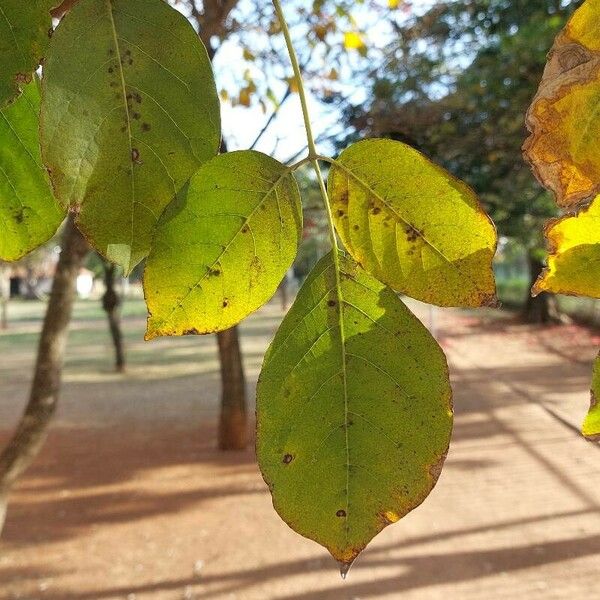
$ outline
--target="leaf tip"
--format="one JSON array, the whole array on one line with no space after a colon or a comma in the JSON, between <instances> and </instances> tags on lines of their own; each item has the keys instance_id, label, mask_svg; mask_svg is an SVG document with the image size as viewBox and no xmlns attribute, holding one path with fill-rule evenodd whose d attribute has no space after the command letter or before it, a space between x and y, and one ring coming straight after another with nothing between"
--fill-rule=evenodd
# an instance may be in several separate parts
<instances>
[{"instance_id":1,"label":"leaf tip","mask_svg":"<svg viewBox=\"0 0 600 600\"><path fill-rule=\"evenodd\" d=\"M502 304L496 293L495 292L485 297L482 303L482 306L497 309L501 308Z\"/></svg>"},{"instance_id":2,"label":"leaf tip","mask_svg":"<svg viewBox=\"0 0 600 600\"><path fill-rule=\"evenodd\" d=\"M341 578L344 580L346 580L348 574L353 564L354 564L355 558L349 561L338 561Z\"/></svg>"},{"instance_id":3,"label":"leaf tip","mask_svg":"<svg viewBox=\"0 0 600 600\"><path fill-rule=\"evenodd\" d=\"M546 273L539 276L531 290L531 297L535 298L542 293L550 290L548 286Z\"/></svg>"},{"instance_id":4,"label":"leaf tip","mask_svg":"<svg viewBox=\"0 0 600 600\"><path fill-rule=\"evenodd\" d=\"M154 339L160 335L160 334L159 330L155 327L152 325L150 317L148 320L146 331L144 335L144 340L146 341L150 341Z\"/></svg>"}]
</instances>

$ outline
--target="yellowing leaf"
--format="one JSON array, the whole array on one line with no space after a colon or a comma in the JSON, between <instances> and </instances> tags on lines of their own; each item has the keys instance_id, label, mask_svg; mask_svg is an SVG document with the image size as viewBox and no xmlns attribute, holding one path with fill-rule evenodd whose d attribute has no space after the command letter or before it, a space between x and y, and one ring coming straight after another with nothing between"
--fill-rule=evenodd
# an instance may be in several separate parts
<instances>
[{"instance_id":1,"label":"yellowing leaf","mask_svg":"<svg viewBox=\"0 0 600 600\"><path fill-rule=\"evenodd\" d=\"M598 116L598 105L600 94L600 0L587 0L574 15L554 43L539 90L528 112L527 124L531 134L524 146L525 153L541 183L553 191L560 206L569 207L600 193L600 161L598 153L598 140L600 136L600 120Z\"/></svg>"},{"instance_id":2,"label":"yellowing leaf","mask_svg":"<svg viewBox=\"0 0 600 600\"><path fill-rule=\"evenodd\" d=\"M496 234L493 224L481 208L473 191L464 184L409 146L392 140L372 139L359 142L346 149L332 166L328 182L336 228L347 250L361 266L378 279L395 289L416 299L443 306L480 306L495 302L495 285L492 266L496 245Z\"/></svg>"},{"instance_id":3,"label":"yellowing leaf","mask_svg":"<svg viewBox=\"0 0 600 600\"><path fill-rule=\"evenodd\" d=\"M545 230L545 234L548 240L550 253L548 259L548 265L533 289L534 294L546 291L563 294L572 294L600 298L600 195L592 203L588 208L584 208L576 215L550 221Z\"/></svg>"},{"instance_id":4,"label":"yellowing leaf","mask_svg":"<svg viewBox=\"0 0 600 600\"><path fill-rule=\"evenodd\" d=\"M144 290L149 312L146 339L161 335L204 334L228 329L257 309L271 298L295 258L302 231L302 217L299 191L293 176L287 167L266 155L253 151L240 151L221 155L204 164L191 180L189 187L165 212L157 230L144 275Z\"/></svg>"},{"instance_id":5,"label":"yellowing leaf","mask_svg":"<svg viewBox=\"0 0 600 600\"><path fill-rule=\"evenodd\" d=\"M266 354L257 389L257 454L261 471L270 488L275 509L292 529L324 546L341 564L343 573L376 534L418 506L434 487L447 451L452 427L452 402L446 360L437 342L394 293L365 272L354 261L342 255L339 284L331 253L319 262L307 279Z\"/></svg>"},{"instance_id":6,"label":"yellowing leaf","mask_svg":"<svg viewBox=\"0 0 600 600\"><path fill-rule=\"evenodd\" d=\"M315 34L320 41L324 41L327 35L329 29L328 28L326 24L319 24L314 27Z\"/></svg>"},{"instance_id":7,"label":"yellowing leaf","mask_svg":"<svg viewBox=\"0 0 600 600\"><path fill-rule=\"evenodd\" d=\"M48 44L52 26L50 9L59 4L61 0L1 0L0 5L0 108L13 100L20 92L24 84L32 81L32 75L44 56Z\"/></svg>"},{"instance_id":8,"label":"yellowing leaf","mask_svg":"<svg viewBox=\"0 0 600 600\"><path fill-rule=\"evenodd\" d=\"M19 259L52 237L64 218L66 211L60 207L53 196L48 175L42 164L39 145L39 107L40 101L37 79L24 88L22 95L10 105L0 111L0 259L10 261Z\"/></svg>"},{"instance_id":9,"label":"yellowing leaf","mask_svg":"<svg viewBox=\"0 0 600 600\"><path fill-rule=\"evenodd\" d=\"M248 108L251 104L251 98L252 92L249 87L245 87L240 90L238 99L238 103Z\"/></svg>"},{"instance_id":10,"label":"yellowing leaf","mask_svg":"<svg viewBox=\"0 0 600 600\"><path fill-rule=\"evenodd\" d=\"M287 82L291 92L294 93L298 93L299 90L298 83L295 77L290 77L286 79Z\"/></svg>"},{"instance_id":11,"label":"yellowing leaf","mask_svg":"<svg viewBox=\"0 0 600 600\"><path fill-rule=\"evenodd\" d=\"M119 264L128 272L147 255L155 225L165 207L201 164L216 154L220 141L219 103L208 54L186 18L162 0L82 0L63 19L54 34L45 64L41 125L42 156L49 169L57 197L64 204L79 208L77 224L96 248L110 260Z\"/></svg>"},{"instance_id":12,"label":"yellowing leaf","mask_svg":"<svg viewBox=\"0 0 600 600\"><path fill-rule=\"evenodd\" d=\"M362 34L358 32L346 32L344 35L344 46L346 49L359 50L366 48L365 40Z\"/></svg>"}]
</instances>

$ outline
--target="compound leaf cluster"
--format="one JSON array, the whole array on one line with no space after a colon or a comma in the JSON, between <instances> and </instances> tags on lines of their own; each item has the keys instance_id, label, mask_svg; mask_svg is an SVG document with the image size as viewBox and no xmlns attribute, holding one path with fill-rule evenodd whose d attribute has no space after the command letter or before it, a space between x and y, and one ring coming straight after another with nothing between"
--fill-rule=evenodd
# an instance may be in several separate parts
<instances>
[{"instance_id":1,"label":"compound leaf cluster","mask_svg":"<svg viewBox=\"0 0 600 600\"><path fill-rule=\"evenodd\" d=\"M524 146L525 155L541 183L554 192L558 206L570 211L561 218L549 222L545 229L549 250L548 265L533 288L534 295L543 291L600 298L600 290L598 265L600 260L600 158L598 151L600 124L598 117L598 99L600 95L600 0L586 0L574 14L553 45L539 90L528 112L527 123L531 133ZM598 369L596 365L592 394L592 409L583 427L583 433L591 439L600 435L600 422L597 405Z\"/></svg>"}]
</instances>

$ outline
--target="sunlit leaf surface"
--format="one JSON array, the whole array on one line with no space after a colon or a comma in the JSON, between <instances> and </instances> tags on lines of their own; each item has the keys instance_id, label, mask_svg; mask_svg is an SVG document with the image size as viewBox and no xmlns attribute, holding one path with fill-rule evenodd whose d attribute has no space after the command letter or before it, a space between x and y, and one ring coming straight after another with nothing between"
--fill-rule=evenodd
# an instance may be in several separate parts
<instances>
[{"instance_id":1,"label":"sunlit leaf surface","mask_svg":"<svg viewBox=\"0 0 600 600\"><path fill-rule=\"evenodd\" d=\"M153 229L164 208L201 164L216 154L221 139L218 99L207 52L186 18L162 0L82 0L63 18L53 37L44 69L41 135L44 161L49 168L57 196L63 204L79 207L78 225L97 249L110 260L119 264L128 272L148 253Z\"/></svg>"},{"instance_id":2,"label":"sunlit leaf surface","mask_svg":"<svg viewBox=\"0 0 600 600\"><path fill-rule=\"evenodd\" d=\"M589 207L581 209L577 216L567 216L550 222L546 228L545 234L548 240L550 252L548 259L548 266L534 287L533 292L547 291L556 293L580 295L600 298L600 197L597 197Z\"/></svg>"},{"instance_id":3,"label":"sunlit leaf surface","mask_svg":"<svg viewBox=\"0 0 600 600\"><path fill-rule=\"evenodd\" d=\"M56 231L65 216L65 210L61 208L53 196L48 175L42 164L39 145L39 106L40 102L38 84L36 80L24 87L22 95L14 102L0 111L0 259L10 261L17 260L49 239Z\"/></svg>"},{"instance_id":4,"label":"sunlit leaf surface","mask_svg":"<svg viewBox=\"0 0 600 600\"><path fill-rule=\"evenodd\" d=\"M375 139L358 142L345 150L331 169L328 182L336 228L347 250L373 276L395 289L416 299L443 306L480 306L495 302L495 283L491 265L496 246L496 233L493 225L481 208L473 191L420 153L405 144L390 140Z\"/></svg>"},{"instance_id":5,"label":"sunlit leaf surface","mask_svg":"<svg viewBox=\"0 0 600 600\"><path fill-rule=\"evenodd\" d=\"M274 506L282 518L297 532L324 545L345 569L377 533L419 505L431 491L438 477L448 446L452 425L451 393L445 357L434 338L393 292L361 269L353 260L342 256L339 288L331 253L320 261L306 280L266 355L257 390L257 451L260 467L273 496Z\"/></svg>"},{"instance_id":6,"label":"sunlit leaf surface","mask_svg":"<svg viewBox=\"0 0 600 600\"><path fill-rule=\"evenodd\" d=\"M221 155L204 164L192 179L189 186L165 213L158 228L144 274L144 290L150 314L146 339L161 335L180 335L188 333L210 333L226 329L236 324L271 298L294 260L302 232L302 217L299 191L293 176L284 165L265 155L254 151L240 151Z\"/></svg>"}]
</instances>

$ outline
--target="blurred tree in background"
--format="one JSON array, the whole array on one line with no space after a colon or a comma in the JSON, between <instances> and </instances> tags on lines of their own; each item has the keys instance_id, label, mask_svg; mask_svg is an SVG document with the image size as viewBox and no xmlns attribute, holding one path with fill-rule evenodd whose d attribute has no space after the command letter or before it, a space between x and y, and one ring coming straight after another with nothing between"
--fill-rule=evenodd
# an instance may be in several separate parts
<instances>
[{"instance_id":1,"label":"blurred tree in background","mask_svg":"<svg viewBox=\"0 0 600 600\"><path fill-rule=\"evenodd\" d=\"M375 78L363 101L346 106L345 119L355 136L378 136L398 139L418 148L475 188L502 235L521 244L527 254L531 281L535 281L543 266L544 247L541 233L544 220L555 215L556 209L547 192L538 184L522 157L521 147L527 135L524 122L525 114L539 84L548 52L553 40L578 3L566 0L462 0L436 3L425 11L393 23L396 34L387 47L382 64L364 74ZM554 301L548 294L527 301L524 314L528 321L546 322L554 315Z\"/></svg>"}]
</instances>

